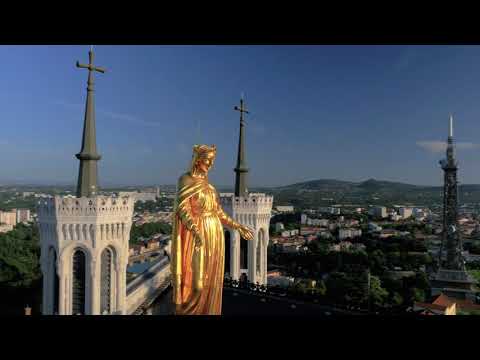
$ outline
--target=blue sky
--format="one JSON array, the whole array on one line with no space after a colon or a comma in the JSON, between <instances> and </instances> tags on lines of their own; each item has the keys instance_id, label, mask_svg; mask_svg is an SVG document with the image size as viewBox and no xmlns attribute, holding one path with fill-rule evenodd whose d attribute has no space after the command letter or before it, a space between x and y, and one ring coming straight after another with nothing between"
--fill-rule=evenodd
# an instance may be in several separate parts
<instances>
[{"instance_id":1,"label":"blue sky","mask_svg":"<svg viewBox=\"0 0 480 360\"><path fill-rule=\"evenodd\" d=\"M430 185L442 183L442 173L437 161L443 157L442 146L447 134L449 112L455 116L454 132L460 165L459 178L462 183L480 183L480 46L95 46L96 65L107 67L107 73L95 76L98 150L104 156L99 165L100 184L172 184L186 168L191 156L191 146L198 142L218 145L218 158L210 177L216 185L233 185L238 135L238 113L232 110L243 91L251 114L247 120L247 162L250 168L249 181L251 185L279 185L321 178L361 181L372 178ZM86 91L87 71L75 67L75 61L88 62L88 46L0 46L2 88L0 92L1 129L0 134L0 182L21 181L44 183L76 183L78 161L73 157L80 149Z\"/></svg>"}]
</instances>

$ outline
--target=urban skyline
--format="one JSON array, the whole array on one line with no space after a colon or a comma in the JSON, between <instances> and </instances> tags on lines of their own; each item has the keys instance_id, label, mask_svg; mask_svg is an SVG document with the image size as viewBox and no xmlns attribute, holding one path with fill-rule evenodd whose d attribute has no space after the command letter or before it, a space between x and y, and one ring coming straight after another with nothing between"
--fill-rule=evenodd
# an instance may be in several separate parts
<instances>
[{"instance_id":1,"label":"urban skyline","mask_svg":"<svg viewBox=\"0 0 480 360\"><path fill-rule=\"evenodd\" d=\"M105 104L95 93L99 88L95 72L110 73L109 64L98 60L91 46L87 61L76 61L76 67L89 69L86 93L80 150L71 161L79 165L76 197L68 189L3 187L1 192L0 239L1 287L12 294L2 312L18 312L23 302L25 315L222 315L254 310L263 314L308 313L315 316L375 314L446 315L476 315L480 313L480 208L475 198L475 185L462 194L470 201L459 204L456 148L467 154L478 146L473 142L454 141L454 112L449 112L447 143L441 140L416 140L416 146L432 156L447 154L437 165L444 171L442 205L438 201L438 189L372 181L357 183L320 181L264 192L249 177L258 171L252 163L263 164L266 155L275 155L284 166L275 168L287 177L300 176L299 168L308 163L308 156L318 156L313 151L299 155L302 141L292 136L282 143L278 154L273 148L263 152L247 141L252 117L252 104L241 95L239 103L230 109L239 112L234 192L217 191L207 176L217 153L217 141L203 141L202 131L208 132L208 138L231 139L216 128L190 127L193 143L214 143L194 146L189 169L179 179L175 189L157 186L133 191L118 188L101 191L102 163L97 163L105 154L101 137L97 138L98 120L96 103ZM346 121L340 125L357 132L350 142L337 142L326 156L347 171L369 168L373 161L383 171L391 170L381 162L388 160L394 170L410 164L409 152L391 146L410 141L400 135L388 137L378 132L374 136L379 142L367 142L376 122L369 120L359 125ZM111 138L103 141L123 145L114 160L121 163L121 175L115 180L144 179L146 169L154 171L153 163L144 160L148 151L137 153L134 132L127 133L123 143L115 132L121 125L110 124ZM47 171L62 166L63 144L68 140L50 126L35 137L56 150L44 167ZM139 124L164 128L134 115L100 110L105 119L135 123L132 129L141 131ZM364 162L343 164L338 158L350 146L356 147ZM136 98L121 103L130 106L144 102L143 96L154 95L146 88L136 88ZM163 154L173 163L182 151L173 144ZM291 132L308 130L315 137L313 125L306 129L299 120ZM281 117L275 131L291 125ZM56 103L73 109L75 104L63 100ZM257 133L258 138L272 140L270 133ZM292 159L282 157L282 151L289 147ZM271 160L260 171L273 171ZM383 124L386 132L395 130L393 124ZM177 125L185 139L189 130ZM301 97L299 93L290 93L290 99ZM373 146L375 158L365 149ZM338 135L334 126L327 135ZM132 161L137 171L128 172ZM34 155L43 153L41 145ZM355 110L347 107L344 114ZM409 167L415 174L419 168ZM393 156L403 156L396 162Z\"/></svg>"}]
</instances>

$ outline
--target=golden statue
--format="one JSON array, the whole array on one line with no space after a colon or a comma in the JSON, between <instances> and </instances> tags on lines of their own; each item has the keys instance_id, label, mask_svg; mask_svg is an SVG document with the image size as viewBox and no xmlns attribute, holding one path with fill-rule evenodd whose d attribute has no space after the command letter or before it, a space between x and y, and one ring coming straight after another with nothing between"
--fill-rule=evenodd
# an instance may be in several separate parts
<instances>
[{"instance_id":1,"label":"golden statue","mask_svg":"<svg viewBox=\"0 0 480 360\"><path fill-rule=\"evenodd\" d=\"M224 273L225 242L222 224L239 231L240 235L247 240L253 240L253 232L248 228L236 222L227 215L220 206L218 194L215 189L208 181L208 172L213 165L216 154L216 146L196 145L193 148L193 156L190 171L182 175L179 179L177 190L177 195L174 207L174 220L172 238L172 254L171 265L173 284L173 296L177 315L220 315L222 306L222 296Z\"/></svg>"}]
</instances>

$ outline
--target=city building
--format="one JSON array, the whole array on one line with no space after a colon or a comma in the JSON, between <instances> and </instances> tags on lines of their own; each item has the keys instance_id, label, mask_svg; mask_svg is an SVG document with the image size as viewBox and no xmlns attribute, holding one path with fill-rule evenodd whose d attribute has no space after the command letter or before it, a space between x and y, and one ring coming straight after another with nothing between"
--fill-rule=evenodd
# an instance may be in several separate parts
<instances>
[{"instance_id":1,"label":"city building","mask_svg":"<svg viewBox=\"0 0 480 360\"><path fill-rule=\"evenodd\" d=\"M374 206L376 207L372 207L369 212L370 215L376 218L382 219L387 218L387 208L382 206Z\"/></svg>"},{"instance_id":2,"label":"city building","mask_svg":"<svg viewBox=\"0 0 480 360\"><path fill-rule=\"evenodd\" d=\"M389 219L393 221L398 221L403 219L403 217L395 212L391 212L390 214L389 212Z\"/></svg>"},{"instance_id":3,"label":"city building","mask_svg":"<svg viewBox=\"0 0 480 360\"><path fill-rule=\"evenodd\" d=\"M31 217L30 210L28 209L17 209L16 213L16 217L17 223L27 223L31 221Z\"/></svg>"},{"instance_id":4,"label":"city building","mask_svg":"<svg viewBox=\"0 0 480 360\"><path fill-rule=\"evenodd\" d=\"M346 219L348 220L344 220L342 224L344 225L342 226L348 227L357 226L361 223L357 220L353 219Z\"/></svg>"},{"instance_id":5,"label":"city building","mask_svg":"<svg viewBox=\"0 0 480 360\"><path fill-rule=\"evenodd\" d=\"M283 213L287 213L294 212L294 207L292 206L276 206L275 209L278 212Z\"/></svg>"},{"instance_id":6,"label":"city building","mask_svg":"<svg viewBox=\"0 0 480 360\"><path fill-rule=\"evenodd\" d=\"M17 213L16 209L12 209L14 210L6 211L0 211L0 224L10 225L11 226L15 226L17 223Z\"/></svg>"},{"instance_id":7,"label":"city building","mask_svg":"<svg viewBox=\"0 0 480 360\"><path fill-rule=\"evenodd\" d=\"M0 224L0 233L5 233L13 230L14 226L9 224Z\"/></svg>"},{"instance_id":8,"label":"city building","mask_svg":"<svg viewBox=\"0 0 480 360\"><path fill-rule=\"evenodd\" d=\"M363 234L362 233L361 229L347 228L340 228L339 231L339 235L338 239L341 240L347 239L348 238L352 239L358 237L359 237Z\"/></svg>"},{"instance_id":9,"label":"city building","mask_svg":"<svg viewBox=\"0 0 480 360\"><path fill-rule=\"evenodd\" d=\"M330 231L324 230L322 230L317 233L320 238L325 239L329 239L333 237Z\"/></svg>"},{"instance_id":10,"label":"city building","mask_svg":"<svg viewBox=\"0 0 480 360\"><path fill-rule=\"evenodd\" d=\"M376 224L371 222L372 223L368 223L368 230L371 232L380 232L382 229L382 227L381 227Z\"/></svg>"},{"instance_id":11,"label":"city building","mask_svg":"<svg viewBox=\"0 0 480 360\"><path fill-rule=\"evenodd\" d=\"M297 229L293 229L295 230L285 230L281 232L281 237L289 237L297 235L299 235L299 230Z\"/></svg>"},{"instance_id":12,"label":"city building","mask_svg":"<svg viewBox=\"0 0 480 360\"><path fill-rule=\"evenodd\" d=\"M400 235L400 232L396 230L392 229L385 229L381 230L379 234L378 233L379 238L383 239L391 237L398 236Z\"/></svg>"},{"instance_id":13,"label":"city building","mask_svg":"<svg viewBox=\"0 0 480 360\"><path fill-rule=\"evenodd\" d=\"M352 247L352 243L348 241L341 241L341 242L337 244L331 245L330 250L333 251L337 252L342 251L348 251Z\"/></svg>"},{"instance_id":14,"label":"city building","mask_svg":"<svg viewBox=\"0 0 480 360\"><path fill-rule=\"evenodd\" d=\"M158 196L156 191L154 192L145 192L133 191L130 191L126 192L119 192L118 195L120 197L128 197L126 196L133 198L135 202L137 202L156 201L156 200Z\"/></svg>"},{"instance_id":15,"label":"city building","mask_svg":"<svg viewBox=\"0 0 480 360\"><path fill-rule=\"evenodd\" d=\"M307 218L306 224L310 226L312 226L327 227L329 224L329 220L327 219L315 219Z\"/></svg>"},{"instance_id":16,"label":"city building","mask_svg":"<svg viewBox=\"0 0 480 360\"><path fill-rule=\"evenodd\" d=\"M409 207L402 207L400 208L399 209L399 215L404 219L410 218L411 217L413 213L413 209Z\"/></svg>"},{"instance_id":17,"label":"city building","mask_svg":"<svg viewBox=\"0 0 480 360\"><path fill-rule=\"evenodd\" d=\"M88 68L88 80L86 105L81 150L76 156L80 160L76 197L66 196L57 196L39 201L37 205L41 248L41 268L43 275L43 314L58 314L62 315L81 314L126 314L126 271L128 263L129 249L128 245L134 205L133 199L129 197L98 196L97 162L102 157L97 153L96 142L94 101L93 88L93 71L105 72L104 70L93 65L93 49L89 53L89 65L80 65L77 61L77 67Z\"/></svg>"},{"instance_id":18,"label":"city building","mask_svg":"<svg viewBox=\"0 0 480 360\"><path fill-rule=\"evenodd\" d=\"M341 213L341 209L337 207L319 207L318 211L321 213L336 215L338 215Z\"/></svg>"},{"instance_id":19,"label":"city building","mask_svg":"<svg viewBox=\"0 0 480 360\"><path fill-rule=\"evenodd\" d=\"M244 102L241 98L240 106L235 108L240 114L240 126L237 162L235 169L235 194L221 194L220 199L221 205L227 214L241 224L249 226L254 232L254 239L250 241L242 239L238 231L225 226L225 274L234 280L239 280L241 275L245 274L249 282L267 284L267 251L269 240L269 228L273 202L273 197L262 193L249 193L247 186L247 175L248 171L245 154L245 126L244 115L247 111L244 106ZM286 211L293 211L293 207L279 207Z\"/></svg>"},{"instance_id":20,"label":"city building","mask_svg":"<svg viewBox=\"0 0 480 360\"><path fill-rule=\"evenodd\" d=\"M301 216L301 224L304 225L307 223L308 216L307 215L302 213Z\"/></svg>"}]
</instances>

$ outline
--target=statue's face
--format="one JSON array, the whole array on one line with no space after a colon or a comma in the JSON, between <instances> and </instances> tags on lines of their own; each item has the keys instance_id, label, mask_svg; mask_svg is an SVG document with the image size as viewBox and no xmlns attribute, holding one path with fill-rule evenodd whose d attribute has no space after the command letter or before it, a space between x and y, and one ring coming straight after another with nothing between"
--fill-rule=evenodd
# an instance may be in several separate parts
<instances>
[{"instance_id":1,"label":"statue's face","mask_svg":"<svg viewBox=\"0 0 480 360\"><path fill-rule=\"evenodd\" d=\"M205 173L207 173L213 165L215 159L215 155L214 154L210 154L206 157L203 157L198 160L197 165L200 170Z\"/></svg>"}]
</instances>

